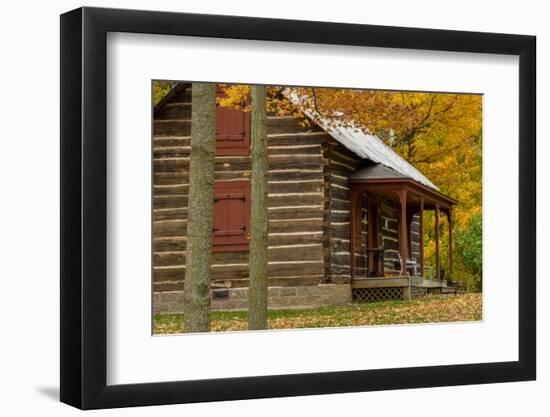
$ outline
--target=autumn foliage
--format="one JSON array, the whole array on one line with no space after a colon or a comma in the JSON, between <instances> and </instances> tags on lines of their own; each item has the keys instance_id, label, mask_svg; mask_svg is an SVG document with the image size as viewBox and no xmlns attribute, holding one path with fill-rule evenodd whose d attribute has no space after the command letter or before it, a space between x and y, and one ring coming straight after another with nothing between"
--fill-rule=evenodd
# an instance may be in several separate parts
<instances>
[{"instance_id":1,"label":"autumn foliage","mask_svg":"<svg viewBox=\"0 0 550 417\"><path fill-rule=\"evenodd\" d=\"M454 225L453 231L457 245L455 252L454 273L452 279L465 281L471 290L481 290L482 229L481 224L482 196L482 95L346 89L269 86L267 90L267 110L278 115L294 115L305 125L311 124L313 120L321 118L330 124L350 126L378 136L389 146L428 177L443 193L460 201L453 211ZM225 86L226 97L218 100L218 105L246 109L251 86L243 85ZM425 212L425 256L427 265L435 265L434 216L433 212ZM447 219L442 215L440 221L441 264L444 271L448 263ZM154 99L158 102L170 84L154 83Z\"/></svg>"},{"instance_id":2,"label":"autumn foliage","mask_svg":"<svg viewBox=\"0 0 550 417\"><path fill-rule=\"evenodd\" d=\"M460 201L454 211L454 232L459 242L459 250L455 251L454 273L452 279L465 281L472 290L481 290L481 268L472 268L472 265L481 265L481 229L480 224L482 204L482 95L345 89L327 88L292 88L273 86L268 89L267 110L279 115L293 114L306 125L311 123L311 119L322 119L330 124L357 128L376 135L434 182L443 193ZM218 100L220 105L232 107L244 107L251 87L244 85L226 86L226 97ZM425 220L425 255L427 264L435 265L435 234L433 213L427 212ZM448 263L447 220L442 215L440 224L442 269Z\"/></svg>"}]
</instances>

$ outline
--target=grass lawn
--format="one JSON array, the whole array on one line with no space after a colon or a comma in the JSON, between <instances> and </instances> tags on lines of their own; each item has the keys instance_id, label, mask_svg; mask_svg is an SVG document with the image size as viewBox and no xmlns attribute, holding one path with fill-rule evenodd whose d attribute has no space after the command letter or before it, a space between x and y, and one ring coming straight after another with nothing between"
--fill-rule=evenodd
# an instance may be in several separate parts
<instances>
[{"instance_id":1,"label":"grass lawn","mask_svg":"<svg viewBox=\"0 0 550 417\"><path fill-rule=\"evenodd\" d=\"M432 295L420 298L413 301L390 301L371 303L356 303L339 307L325 307L313 309L287 310L269 310L269 329L285 329L331 327L420 323L464 321L477 321L482 319L482 294L478 293L457 295ZM237 312L214 312L210 313L211 330L217 332L224 331L247 330L247 311ZM183 332L183 314L164 314L154 316L154 334L171 334Z\"/></svg>"}]
</instances>

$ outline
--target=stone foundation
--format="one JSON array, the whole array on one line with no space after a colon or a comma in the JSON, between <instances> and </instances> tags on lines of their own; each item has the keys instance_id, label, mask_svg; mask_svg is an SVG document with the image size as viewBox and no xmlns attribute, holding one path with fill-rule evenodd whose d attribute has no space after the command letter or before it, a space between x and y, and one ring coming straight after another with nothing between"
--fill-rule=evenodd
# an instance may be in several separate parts
<instances>
[{"instance_id":1,"label":"stone foundation","mask_svg":"<svg viewBox=\"0 0 550 417\"><path fill-rule=\"evenodd\" d=\"M313 286L289 287L269 287L268 292L268 309L288 309L311 308L347 304L352 302L351 288L350 284L322 284ZM230 288L226 289L211 289L211 311L235 311L248 309L248 288ZM171 292L154 292L153 297L154 314L177 313L182 313L183 299L183 291L175 291Z\"/></svg>"}]
</instances>

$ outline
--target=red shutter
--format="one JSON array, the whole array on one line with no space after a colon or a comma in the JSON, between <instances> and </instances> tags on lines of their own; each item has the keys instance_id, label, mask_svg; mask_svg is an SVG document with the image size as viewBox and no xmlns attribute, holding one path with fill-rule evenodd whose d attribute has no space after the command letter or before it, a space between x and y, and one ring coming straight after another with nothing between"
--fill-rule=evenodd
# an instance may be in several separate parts
<instances>
[{"instance_id":1,"label":"red shutter","mask_svg":"<svg viewBox=\"0 0 550 417\"><path fill-rule=\"evenodd\" d=\"M213 249L214 252L228 251L239 251L248 250L249 244L249 237L250 201L249 199L250 191L250 182L246 181L219 181L214 184L214 216Z\"/></svg>"},{"instance_id":2,"label":"red shutter","mask_svg":"<svg viewBox=\"0 0 550 417\"><path fill-rule=\"evenodd\" d=\"M216 155L229 156L233 155L238 156L249 155L250 139L250 112L246 112L239 110L218 106L216 114ZM219 98L224 96L223 90L219 89L217 94Z\"/></svg>"}]
</instances>

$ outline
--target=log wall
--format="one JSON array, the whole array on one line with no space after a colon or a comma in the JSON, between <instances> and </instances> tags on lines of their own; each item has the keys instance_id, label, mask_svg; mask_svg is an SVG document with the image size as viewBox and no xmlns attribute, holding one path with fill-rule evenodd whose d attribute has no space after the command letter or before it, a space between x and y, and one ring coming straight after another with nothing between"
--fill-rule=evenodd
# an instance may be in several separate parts
<instances>
[{"instance_id":1,"label":"log wall","mask_svg":"<svg viewBox=\"0 0 550 417\"><path fill-rule=\"evenodd\" d=\"M350 283L350 217L348 195L348 177L364 163L354 154L317 126L301 126L299 120L291 116L277 116L270 113L268 120L269 179L268 184L269 208L268 269L270 286L309 286L324 283ZM154 119L153 142L153 246L154 292L182 291L185 274L186 239L191 117L191 85L181 85L158 107ZM248 286L248 251L236 252L214 252L212 262L212 287L241 288ZM379 211L379 239L386 248L385 271L397 273L398 233L398 205L391 200L381 199ZM225 181L249 179L251 173L250 156L217 156L216 161L216 181ZM412 257L418 257L419 226L416 218L411 227ZM366 255L356 254L356 276L367 276ZM367 212L364 206L362 216L362 250L367 246Z\"/></svg>"},{"instance_id":2,"label":"log wall","mask_svg":"<svg viewBox=\"0 0 550 417\"><path fill-rule=\"evenodd\" d=\"M330 136L319 127L303 127L293 116L276 116L272 114L268 116L269 179L268 184L269 209L268 269L270 286L296 286L315 285L326 281L325 256L328 246L328 237L324 234L326 217L325 177L323 146ZM154 120L153 143L154 170L153 179L153 228L154 292L182 291L185 271L188 182L188 172L190 149L191 105L191 87L189 83L181 87L157 107ZM212 286L239 288L248 286L248 252L215 252L212 261ZM216 161L216 180L241 180L250 178L250 156L217 156Z\"/></svg>"}]
</instances>

